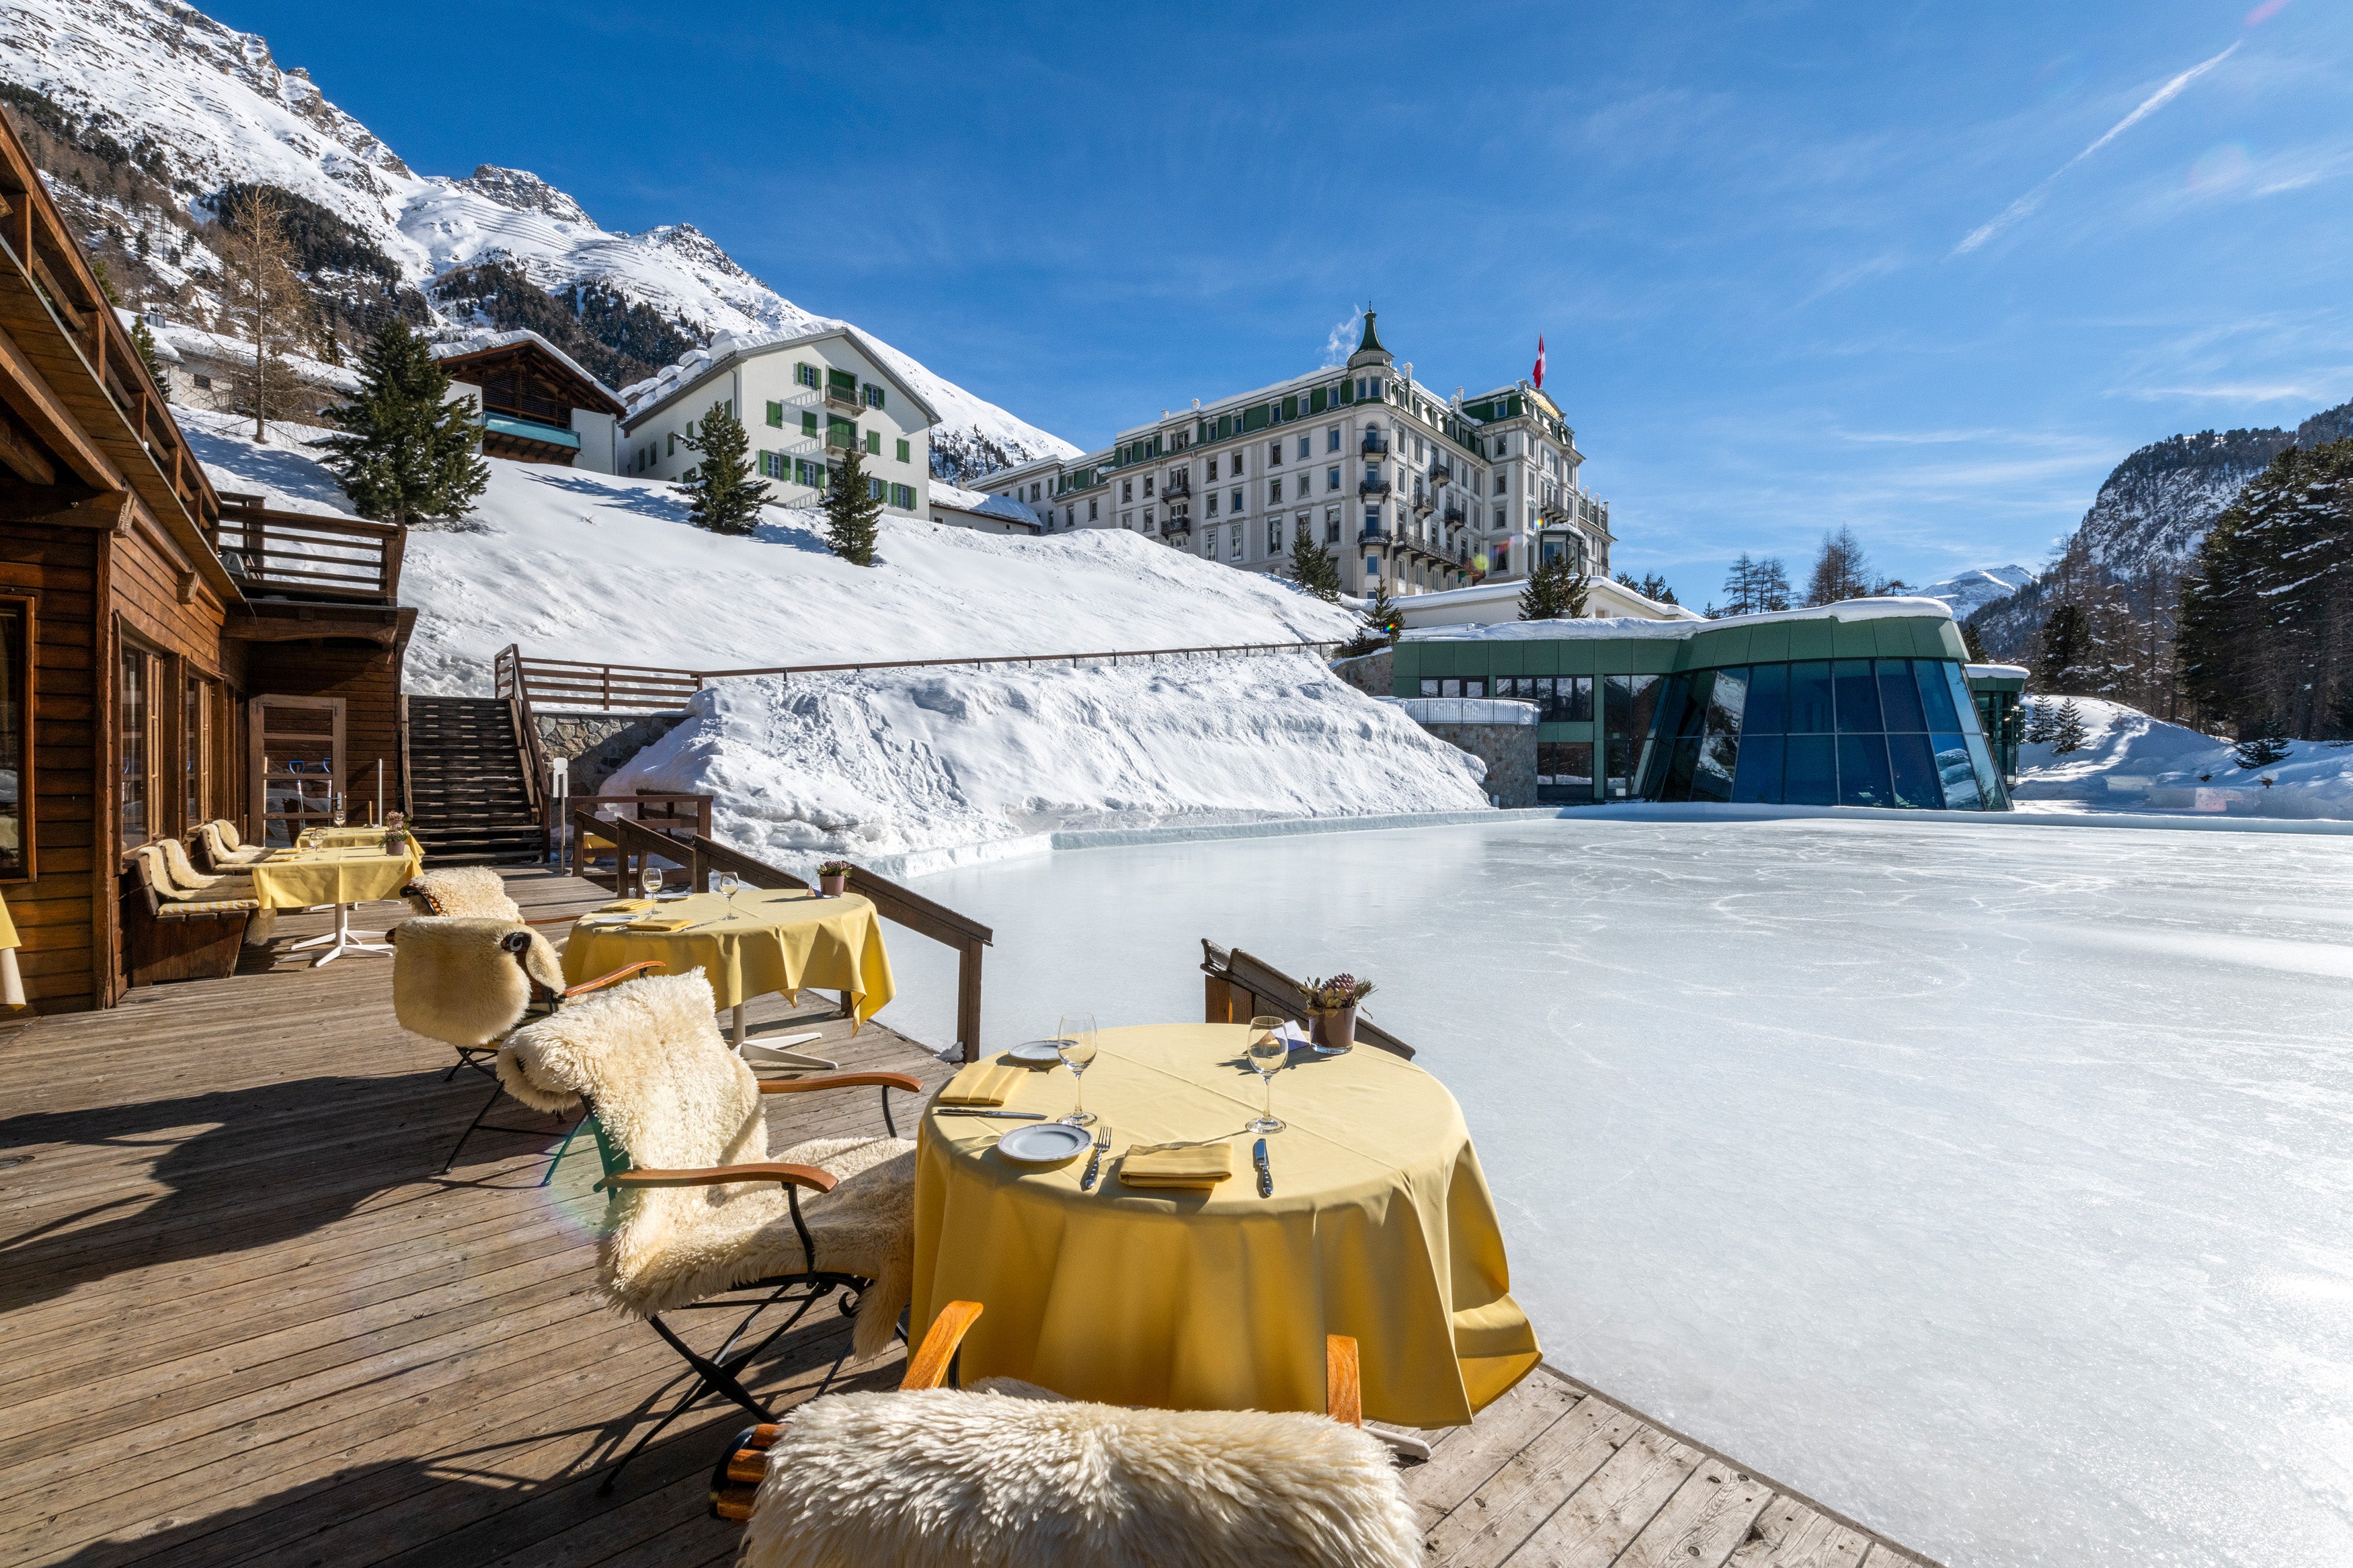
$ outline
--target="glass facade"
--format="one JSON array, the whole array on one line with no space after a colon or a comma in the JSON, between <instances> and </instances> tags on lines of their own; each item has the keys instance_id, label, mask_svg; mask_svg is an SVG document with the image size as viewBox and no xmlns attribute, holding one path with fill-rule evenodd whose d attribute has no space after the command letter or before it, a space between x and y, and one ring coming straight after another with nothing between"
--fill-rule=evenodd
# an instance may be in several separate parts
<instances>
[{"instance_id":1,"label":"glass facade","mask_svg":"<svg viewBox=\"0 0 2353 1568\"><path fill-rule=\"evenodd\" d=\"M1934 659L1848 658L1757 664L1659 677L1609 677L1606 799L1720 802L1972 810L2008 808L2003 782L1978 723L1978 712L1959 664ZM1643 684L1656 695L1651 710L1644 710Z\"/></svg>"}]
</instances>

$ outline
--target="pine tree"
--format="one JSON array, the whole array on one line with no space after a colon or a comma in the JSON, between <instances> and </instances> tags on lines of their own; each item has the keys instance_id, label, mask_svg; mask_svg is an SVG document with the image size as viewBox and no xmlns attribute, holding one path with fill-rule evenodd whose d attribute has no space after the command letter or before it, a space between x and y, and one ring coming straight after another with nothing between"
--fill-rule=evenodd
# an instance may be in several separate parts
<instances>
[{"instance_id":1,"label":"pine tree","mask_svg":"<svg viewBox=\"0 0 2353 1568\"><path fill-rule=\"evenodd\" d=\"M1978 632L1970 621L1962 621L1958 626L1968 661L1973 664L1986 664L1991 662L1988 658Z\"/></svg>"},{"instance_id":2,"label":"pine tree","mask_svg":"<svg viewBox=\"0 0 2353 1568\"><path fill-rule=\"evenodd\" d=\"M1575 619L1585 615L1591 579L1577 570L1566 554L1539 563L1531 570L1520 597L1519 605L1521 620Z\"/></svg>"},{"instance_id":3,"label":"pine tree","mask_svg":"<svg viewBox=\"0 0 2353 1568\"><path fill-rule=\"evenodd\" d=\"M1792 589L1785 563L1778 557L1766 557L1757 563L1756 591L1757 613L1775 613L1787 611L1792 607Z\"/></svg>"},{"instance_id":4,"label":"pine tree","mask_svg":"<svg viewBox=\"0 0 2353 1568\"><path fill-rule=\"evenodd\" d=\"M881 502L869 494L870 485L863 467L863 452L854 444L839 450L831 469L824 503L828 544L835 554L860 566L873 566Z\"/></svg>"},{"instance_id":5,"label":"pine tree","mask_svg":"<svg viewBox=\"0 0 2353 1568\"><path fill-rule=\"evenodd\" d=\"M1618 584L1655 603L1669 605L1678 604L1674 592L1662 576L1656 574L1647 574L1638 580L1630 574L1620 572L1615 580Z\"/></svg>"},{"instance_id":6,"label":"pine tree","mask_svg":"<svg viewBox=\"0 0 2353 1568\"><path fill-rule=\"evenodd\" d=\"M2025 721L2022 739L2026 743L2039 744L2048 742L2054 733L2052 710L2048 702L2039 699L2029 700L2025 707Z\"/></svg>"},{"instance_id":7,"label":"pine tree","mask_svg":"<svg viewBox=\"0 0 2353 1568\"><path fill-rule=\"evenodd\" d=\"M1293 577L1304 591L1327 603L1336 603L1341 595L1342 584L1336 562L1329 550L1314 540L1308 530L1301 530L1295 536L1291 553L1290 567Z\"/></svg>"},{"instance_id":8,"label":"pine tree","mask_svg":"<svg viewBox=\"0 0 2353 1568\"><path fill-rule=\"evenodd\" d=\"M2268 731L2268 725L2265 731L2242 740L2233 746L2234 760L2242 769L2255 770L2271 766L2284 759L2289 753L2289 743L2284 737Z\"/></svg>"},{"instance_id":9,"label":"pine tree","mask_svg":"<svg viewBox=\"0 0 2353 1568\"><path fill-rule=\"evenodd\" d=\"M160 358L155 340L143 316L134 316L130 333L133 347L150 376L160 389L167 384L167 377Z\"/></svg>"},{"instance_id":10,"label":"pine tree","mask_svg":"<svg viewBox=\"0 0 2353 1568\"><path fill-rule=\"evenodd\" d=\"M2084 749L2088 740L2087 731L2080 710L2073 697L2063 701L2051 722L2051 742L2053 756L2064 755Z\"/></svg>"},{"instance_id":11,"label":"pine tree","mask_svg":"<svg viewBox=\"0 0 2353 1568\"><path fill-rule=\"evenodd\" d=\"M2063 601L2053 607L2042 627L2033 670L2039 684L2056 691L2073 691L2086 683L2079 679L2081 668L2088 660L2091 645L2091 630L2088 617L2079 605Z\"/></svg>"},{"instance_id":12,"label":"pine tree","mask_svg":"<svg viewBox=\"0 0 2353 1568\"><path fill-rule=\"evenodd\" d=\"M755 531L765 484L754 479L745 428L723 402L715 401L702 417L700 434L681 437L682 444L703 456L674 489L690 501L690 519L699 527L716 533L741 536ZM860 564L871 564L871 531L870 526L865 558Z\"/></svg>"},{"instance_id":13,"label":"pine tree","mask_svg":"<svg viewBox=\"0 0 2353 1568\"><path fill-rule=\"evenodd\" d=\"M1388 595L1383 583L1376 578L1373 593L1361 614L1358 632L1353 639L1339 649L1337 657L1345 658L1358 658L1394 646L1402 628L1402 616Z\"/></svg>"},{"instance_id":14,"label":"pine tree","mask_svg":"<svg viewBox=\"0 0 2353 1568\"><path fill-rule=\"evenodd\" d=\"M444 403L450 383L418 335L396 318L380 329L361 354L361 390L355 403L326 410L324 417L342 431L317 443L361 516L410 526L431 520L454 520L464 516L488 483L489 467L477 454L476 407L472 397Z\"/></svg>"}]
</instances>

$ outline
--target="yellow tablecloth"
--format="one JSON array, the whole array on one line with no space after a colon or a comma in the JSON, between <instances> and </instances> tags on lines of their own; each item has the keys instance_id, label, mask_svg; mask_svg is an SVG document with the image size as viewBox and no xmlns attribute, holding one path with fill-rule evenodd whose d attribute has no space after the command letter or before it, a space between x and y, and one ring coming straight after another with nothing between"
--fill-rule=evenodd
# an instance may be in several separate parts
<instances>
[{"instance_id":1,"label":"yellow tablecloth","mask_svg":"<svg viewBox=\"0 0 2353 1568\"><path fill-rule=\"evenodd\" d=\"M860 1026L890 1001L895 990L874 905L861 895L820 899L799 889L765 891L739 890L732 906L737 918L728 921L729 901L717 894L699 894L659 905L661 917L691 921L691 929L670 932L632 931L583 921L575 925L563 954L566 983L575 984L645 959L659 959L673 975L702 967L721 1007L732 1007L754 996L779 991L791 997L807 987L848 992Z\"/></svg>"},{"instance_id":2,"label":"yellow tablecloth","mask_svg":"<svg viewBox=\"0 0 2353 1568\"><path fill-rule=\"evenodd\" d=\"M1298 1052L1274 1082L1274 1110L1289 1126L1268 1139L1275 1195L1259 1198L1245 1126L1262 1107L1261 1082L1244 1065L1242 1026L1178 1025L1106 1030L1084 1081L1086 1107L1110 1121L1113 1140L1094 1192L1078 1190L1086 1156L1044 1171L1003 1160L993 1144L1012 1123L926 1114L919 1138L913 1324L918 1334L950 1300L979 1300L987 1309L963 1346L963 1377L1012 1375L1081 1399L1164 1408L1324 1409L1325 1334L1358 1339L1366 1415L1419 1427L1460 1425L1516 1384L1541 1358L1532 1327L1514 1301L1493 1203L1459 1108L1442 1084L1402 1058L1366 1045L1335 1058ZM1208 1193L1132 1190L1117 1182L1117 1156L1133 1144L1228 1136L1236 1140L1234 1176ZM1059 1116L1071 1110L1075 1087L1066 1071L1036 1074L1007 1104Z\"/></svg>"},{"instance_id":3,"label":"yellow tablecloth","mask_svg":"<svg viewBox=\"0 0 2353 1568\"><path fill-rule=\"evenodd\" d=\"M0 900L0 949L13 949L22 945L12 919L4 900Z\"/></svg>"},{"instance_id":4,"label":"yellow tablecloth","mask_svg":"<svg viewBox=\"0 0 2353 1568\"><path fill-rule=\"evenodd\" d=\"M343 847L315 850L280 850L250 868L257 897L265 907L283 909L352 903L398 898L400 889L422 869L422 860L412 847L407 856L389 857L380 848Z\"/></svg>"}]
</instances>

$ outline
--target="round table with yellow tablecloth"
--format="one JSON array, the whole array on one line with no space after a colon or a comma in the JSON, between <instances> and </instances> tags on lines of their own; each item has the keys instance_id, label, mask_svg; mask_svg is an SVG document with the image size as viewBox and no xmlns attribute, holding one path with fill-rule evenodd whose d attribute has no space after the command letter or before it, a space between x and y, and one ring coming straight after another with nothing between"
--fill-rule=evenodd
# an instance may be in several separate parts
<instances>
[{"instance_id":1,"label":"round table with yellow tablecloth","mask_svg":"<svg viewBox=\"0 0 2353 1568\"><path fill-rule=\"evenodd\" d=\"M325 947L313 967L352 952L390 953L390 945L367 940L382 933L352 930L349 910L354 903L398 899L402 889L422 869L423 860L411 841L406 854L391 856L379 847L280 848L248 868L256 897L265 909L302 909L331 905L336 910L336 929L330 934L296 942L293 948Z\"/></svg>"},{"instance_id":2,"label":"round table with yellow tablecloth","mask_svg":"<svg viewBox=\"0 0 2353 1568\"><path fill-rule=\"evenodd\" d=\"M1274 1113L1288 1125L1267 1139L1274 1194L1260 1197L1250 1155L1264 1090L1245 1062L1242 1026L1173 1025L1104 1030L1084 1083L1086 1107L1112 1127L1110 1149L1093 1191L1080 1190L1086 1155L1044 1170L1008 1162L993 1145L1016 1121L926 1113L917 1158L915 1331L955 1299L982 1302L986 1310L962 1345L964 1377L1015 1376L1075 1398L1142 1407L1320 1411L1324 1404L1326 1334L1354 1335L1360 1347L1365 1414L1381 1421L1425 1427L1460 1425L1517 1384L1541 1359L1532 1326L1509 1294L1509 1272L1493 1203L1458 1104L1438 1079L1399 1057L1367 1045L1332 1058L1298 1050L1273 1081ZM1232 1175L1207 1191L1137 1190L1118 1179L1131 1146L1227 1138L1233 1142ZM1075 1085L1066 1071L1026 1075L1004 1106L1059 1117L1072 1109Z\"/></svg>"},{"instance_id":3,"label":"round table with yellow tablecloth","mask_svg":"<svg viewBox=\"0 0 2353 1568\"><path fill-rule=\"evenodd\" d=\"M4 900L0 901L0 1005L21 1006L26 1003L16 954L20 940Z\"/></svg>"},{"instance_id":4,"label":"round table with yellow tablecloth","mask_svg":"<svg viewBox=\"0 0 2353 1568\"><path fill-rule=\"evenodd\" d=\"M638 918L590 915L575 924L562 957L566 982L573 984L643 960L659 960L672 975L701 968L711 984L718 1006L734 1011L733 1044L744 1046L744 1004L751 997L777 991L791 998L809 987L847 993L857 1026L871 1018L895 994L875 906L856 893L825 899L807 889L757 890L746 888L729 900L720 894L696 894L645 910L643 900L629 901ZM814 1058L781 1065L818 1065Z\"/></svg>"}]
</instances>

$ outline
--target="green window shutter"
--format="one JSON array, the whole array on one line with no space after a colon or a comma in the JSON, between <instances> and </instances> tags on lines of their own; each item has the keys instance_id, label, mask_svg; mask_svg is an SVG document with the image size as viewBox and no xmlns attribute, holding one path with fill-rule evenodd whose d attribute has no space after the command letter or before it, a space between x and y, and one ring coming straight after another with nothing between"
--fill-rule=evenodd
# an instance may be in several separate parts
<instances>
[{"instance_id":1,"label":"green window shutter","mask_svg":"<svg viewBox=\"0 0 2353 1568\"><path fill-rule=\"evenodd\" d=\"M856 444L857 433L854 422L838 416L828 416L827 419L826 444L828 447L849 447Z\"/></svg>"},{"instance_id":2,"label":"green window shutter","mask_svg":"<svg viewBox=\"0 0 2353 1568\"><path fill-rule=\"evenodd\" d=\"M668 447L666 455L675 455L678 437L676 433L672 432L668 435Z\"/></svg>"},{"instance_id":3,"label":"green window shutter","mask_svg":"<svg viewBox=\"0 0 2353 1568\"><path fill-rule=\"evenodd\" d=\"M771 400L766 403L766 423L769 426L782 428L784 421L784 405L782 402Z\"/></svg>"},{"instance_id":4,"label":"green window shutter","mask_svg":"<svg viewBox=\"0 0 2353 1568\"><path fill-rule=\"evenodd\" d=\"M802 432L805 436L815 437L818 434L818 415L814 410L805 410L802 414Z\"/></svg>"},{"instance_id":5,"label":"green window shutter","mask_svg":"<svg viewBox=\"0 0 2353 1568\"><path fill-rule=\"evenodd\" d=\"M1282 416L1286 421L1299 417L1299 399L1295 395L1282 399Z\"/></svg>"},{"instance_id":6,"label":"green window shutter","mask_svg":"<svg viewBox=\"0 0 2353 1568\"><path fill-rule=\"evenodd\" d=\"M1324 389L1319 387L1312 390L1309 395L1309 405L1308 412L1312 414L1323 412L1326 405Z\"/></svg>"},{"instance_id":7,"label":"green window shutter","mask_svg":"<svg viewBox=\"0 0 2353 1568\"><path fill-rule=\"evenodd\" d=\"M851 373L837 370L828 369L827 377L829 390L838 391L854 400L857 393L857 379Z\"/></svg>"},{"instance_id":8,"label":"green window shutter","mask_svg":"<svg viewBox=\"0 0 2353 1568\"><path fill-rule=\"evenodd\" d=\"M903 464L911 461L911 442L905 438L897 441L897 460Z\"/></svg>"},{"instance_id":9,"label":"green window shutter","mask_svg":"<svg viewBox=\"0 0 2353 1568\"><path fill-rule=\"evenodd\" d=\"M869 455L881 456L881 437L878 432L871 430L865 433L865 449Z\"/></svg>"}]
</instances>

